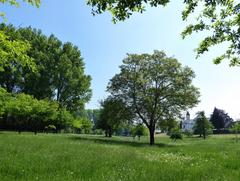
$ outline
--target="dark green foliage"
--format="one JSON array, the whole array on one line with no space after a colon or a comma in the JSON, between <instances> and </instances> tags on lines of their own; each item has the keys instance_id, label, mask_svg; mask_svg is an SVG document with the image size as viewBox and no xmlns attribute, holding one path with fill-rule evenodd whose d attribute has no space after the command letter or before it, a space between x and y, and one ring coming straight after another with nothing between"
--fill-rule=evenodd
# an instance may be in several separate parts
<instances>
[{"instance_id":1,"label":"dark green foliage","mask_svg":"<svg viewBox=\"0 0 240 181\"><path fill-rule=\"evenodd\" d=\"M202 135L205 140L207 136L208 135L212 133L212 131L213 126L212 125L207 118L206 119L205 112L203 111L199 112L197 114L196 122L194 126L194 131L195 133L200 135L200 138Z\"/></svg>"},{"instance_id":2,"label":"dark green foliage","mask_svg":"<svg viewBox=\"0 0 240 181\"><path fill-rule=\"evenodd\" d=\"M150 144L154 144L154 134L156 126L162 121L173 120L180 116L181 111L195 106L199 101L199 89L192 85L192 81L195 76L193 71L188 67L182 67L180 63L175 58L167 57L165 53L161 51L154 51L154 54L143 54L139 55L135 54L129 54L123 61L123 65L120 66L120 73L115 75L110 81L108 88L108 92L110 92L112 96L122 100L124 104L129 106L134 113L133 115L135 119L141 121L149 129L150 137Z\"/></svg>"},{"instance_id":3,"label":"dark green foliage","mask_svg":"<svg viewBox=\"0 0 240 181\"><path fill-rule=\"evenodd\" d=\"M126 106L123 101L119 99L115 99L111 97L109 97L100 103L102 108L100 114L99 119L97 122L96 128L99 128L104 130L107 137L111 137L114 132L120 125L127 122L131 120L132 116L132 112Z\"/></svg>"},{"instance_id":4,"label":"dark green foliage","mask_svg":"<svg viewBox=\"0 0 240 181\"><path fill-rule=\"evenodd\" d=\"M211 115L210 122L213 124L214 128L220 130L218 129L223 129L224 127L224 120L222 116L220 116L219 111L217 108L214 108L213 114Z\"/></svg>"},{"instance_id":5,"label":"dark green foliage","mask_svg":"<svg viewBox=\"0 0 240 181\"><path fill-rule=\"evenodd\" d=\"M190 35L195 32L201 32L199 31L209 32L209 36L205 37L200 43L198 48L196 50L198 58L202 54L208 51L212 46L227 43L228 47L225 52L214 59L214 63L217 64L221 63L225 59L229 59L231 66L240 66L240 60L239 56L240 50L240 35L240 4L238 0L184 0L183 2L186 6L182 13L182 18L185 22L192 14L195 18L195 21L190 21L194 23L189 25L188 25L182 33L183 38ZM154 7L162 5L164 6L171 1L169 0L103 0L88 0L87 4L93 7L92 11L94 15L106 11L110 11L113 17L113 21L115 22L119 20L121 21L126 19L130 17L134 12L138 12L142 13L147 5Z\"/></svg>"},{"instance_id":6,"label":"dark green foliage","mask_svg":"<svg viewBox=\"0 0 240 181\"><path fill-rule=\"evenodd\" d=\"M88 102L91 96L90 84L91 78L84 73L84 61L78 48L70 43L63 43L53 35L48 37L42 34L40 30L30 28L21 28L17 29L11 25L0 24L0 30L2 31L13 40L28 41L31 48L27 52L27 56L31 58L36 66L36 70L34 71L23 65L18 63L18 58L12 58L9 64L5 64L3 71L0 72L0 86L4 88L9 92L22 92L33 96L38 99L42 99L57 100L62 107L65 107L72 112L83 108L85 103ZM4 57L0 57L0 59L5 60Z\"/></svg>"},{"instance_id":7,"label":"dark green foliage","mask_svg":"<svg viewBox=\"0 0 240 181\"><path fill-rule=\"evenodd\" d=\"M213 125L215 129L219 130L223 129L228 128L232 125L233 121L233 119L229 117L227 113L225 113L225 111L215 108L214 109L213 114L211 116L210 121Z\"/></svg>"}]
</instances>

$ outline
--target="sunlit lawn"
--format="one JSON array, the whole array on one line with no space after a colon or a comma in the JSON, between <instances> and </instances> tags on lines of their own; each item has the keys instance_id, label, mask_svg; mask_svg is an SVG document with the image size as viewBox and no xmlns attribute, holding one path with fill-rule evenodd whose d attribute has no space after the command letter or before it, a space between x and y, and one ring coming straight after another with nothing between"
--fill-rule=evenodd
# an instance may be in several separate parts
<instances>
[{"instance_id":1,"label":"sunlit lawn","mask_svg":"<svg viewBox=\"0 0 240 181\"><path fill-rule=\"evenodd\" d=\"M234 135L222 136L212 136L206 140L195 138L184 138L183 141L173 142L167 137L162 135L156 138L157 145L152 147L147 144L149 138L144 138L140 141L124 137L104 138L103 136L71 135L40 134L36 135L29 133L18 134L11 132L2 132L0 135L0 181L11 180L18 180L26 181L39 180L43 181L48 180L68 180L72 181L77 180L104 180L108 181L115 180L169 180L219 180L240 181L240 142L236 143L233 139Z\"/></svg>"}]
</instances>

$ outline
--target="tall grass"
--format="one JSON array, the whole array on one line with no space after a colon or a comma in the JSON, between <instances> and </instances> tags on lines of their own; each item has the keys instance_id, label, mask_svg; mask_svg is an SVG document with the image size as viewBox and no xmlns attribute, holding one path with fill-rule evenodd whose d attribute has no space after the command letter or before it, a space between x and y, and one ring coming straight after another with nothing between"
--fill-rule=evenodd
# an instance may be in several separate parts
<instances>
[{"instance_id":1,"label":"tall grass","mask_svg":"<svg viewBox=\"0 0 240 181\"><path fill-rule=\"evenodd\" d=\"M46 181L54 180L58 181L93 180L101 181L102 180L146 180L150 181L155 180L157 181L162 180L219 180L240 181L240 143L234 142L234 135L226 136L212 136L206 140L195 138L185 138L183 141L171 142L168 137L162 136L156 138L157 146L148 146L148 138L143 138L140 142L131 138L115 137L110 139L99 136L90 136L43 134L34 135L30 133L19 134L6 132L0 133L0 181L8 180L29 181L37 180Z\"/></svg>"}]
</instances>

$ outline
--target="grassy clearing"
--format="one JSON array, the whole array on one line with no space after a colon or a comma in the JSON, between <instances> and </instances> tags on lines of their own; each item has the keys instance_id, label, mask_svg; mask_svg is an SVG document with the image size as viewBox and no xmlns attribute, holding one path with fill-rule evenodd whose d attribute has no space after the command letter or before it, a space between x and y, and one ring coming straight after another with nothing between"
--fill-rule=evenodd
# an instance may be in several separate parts
<instances>
[{"instance_id":1,"label":"grassy clearing","mask_svg":"<svg viewBox=\"0 0 240 181\"><path fill-rule=\"evenodd\" d=\"M144 138L140 142L135 141L131 138L115 137L111 139L100 136L89 136L42 134L34 135L30 133L19 134L2 132L0 135L0 181L11 180L25 181L42 180L65 180L73 181L78 180L125 180L184 180L219 180L240 181L240 143L235 143L233 139L234 135L222 136L213 136L206 140L195 138L186 138L182 141L175 143L171 142L168 137L162 136L156 138L157 145L152 147L148 146L148 138Z\"/></svg>"}]
</instances>

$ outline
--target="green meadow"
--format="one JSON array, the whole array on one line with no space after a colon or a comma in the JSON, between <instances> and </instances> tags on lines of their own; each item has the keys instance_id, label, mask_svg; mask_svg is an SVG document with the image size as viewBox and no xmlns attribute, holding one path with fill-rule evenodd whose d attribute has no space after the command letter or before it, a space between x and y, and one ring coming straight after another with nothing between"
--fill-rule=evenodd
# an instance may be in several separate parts
<instances>
[{"instance_id":1,"label":"green meadow","mask_svg":"<svg viewBox=\"0 0 240 181\"><path fill-rule=\"evenodd\" d=\"M51 180L73 180L99 180L146 180L150 181L155 180L213 180L236 181L240 180L240 143L234 141L234 135L220 136L212 136L205 140L198 138L185 138L181 141L173 142L166 135L157 136L155 146L149 146L147 136L138 141L130 137L120 137L106 138L102 136L77 135L65 134L39 134L25 133L19 134L12 132L1 132L0 137L0 181L6 181L10 180L27 181L40 180L44 181Z\"/></svg>"}]
</instances>

